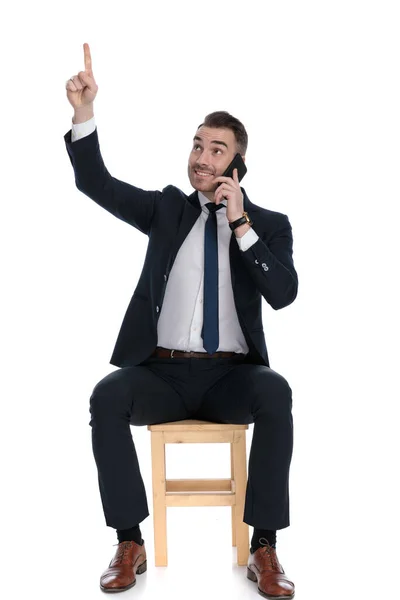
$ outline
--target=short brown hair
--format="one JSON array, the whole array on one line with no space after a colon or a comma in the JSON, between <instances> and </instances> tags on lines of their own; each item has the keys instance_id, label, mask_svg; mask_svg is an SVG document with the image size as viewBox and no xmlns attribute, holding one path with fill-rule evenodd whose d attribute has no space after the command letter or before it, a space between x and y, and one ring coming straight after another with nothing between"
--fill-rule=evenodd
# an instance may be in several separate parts
<instances>
[{"instance_id":1,"label":"short brown hair","mask_svg":"<svg viewBox=\"0 0 400 600\"><path fill-rule=\"evenodd\" d=\"M239 120L225 111L217 111L207 115L203 123L198 126L198 130L202 126L218 128L227 128L233 130L237 144L237 150L241 155L245 155L248 143L248 135L244 126Z\"/></svg>"}]
</instances>

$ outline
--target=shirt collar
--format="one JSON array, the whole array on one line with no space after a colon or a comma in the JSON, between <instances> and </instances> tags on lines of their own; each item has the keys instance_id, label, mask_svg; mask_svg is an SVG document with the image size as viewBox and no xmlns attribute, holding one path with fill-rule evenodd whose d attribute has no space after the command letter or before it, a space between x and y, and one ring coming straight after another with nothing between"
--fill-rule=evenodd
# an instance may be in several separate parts
<instances>
[{"instance_id":1,"label":"shirt collar","mask_svg":"<svg viewBox=\"0 0 400 600\"><path fill-rule=\"evenodd\" d=\"M210 202L210 200L200 191L198 191L198 196L202 209L205 205L205 204ZM221 209L217 212L224 212L224 209L226 210L226 201L220 203L224 208Z\"/></svg>"}]
</instances>

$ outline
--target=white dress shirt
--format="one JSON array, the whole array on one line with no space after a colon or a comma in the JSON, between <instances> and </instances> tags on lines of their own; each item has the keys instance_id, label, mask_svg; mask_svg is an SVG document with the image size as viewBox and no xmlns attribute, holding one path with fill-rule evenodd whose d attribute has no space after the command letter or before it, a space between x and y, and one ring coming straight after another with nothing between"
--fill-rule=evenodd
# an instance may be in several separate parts
<instances>
[{"instance_id":1,"label":"white dress shirt","mask_svg":"<svg viewBox=\"0 0 400 600\"><path fill-rule=\"evenodd\" d=\"M205 352L201 331L203 323L204 265L204 244L205 224L209 215L209 211L205 204L211 201L198 190L198 196L202 210L197 220L179 250L169 275L157 328L157 345L175 350ZM219 303L219 345L217 351L228 351L247 354L249 349L239 322L234 301L230 270L229 247L232 233L226 215L226 203L222 203L223 207L216 212L218 236L218 261L219 283L218 287ZM92 133L96 127L94 117L84 123L72 124L71 142L73 142ZM242 237L235 237L241 251L246 251L260 238L251 227Z\"/></svg>"}]
</instances>

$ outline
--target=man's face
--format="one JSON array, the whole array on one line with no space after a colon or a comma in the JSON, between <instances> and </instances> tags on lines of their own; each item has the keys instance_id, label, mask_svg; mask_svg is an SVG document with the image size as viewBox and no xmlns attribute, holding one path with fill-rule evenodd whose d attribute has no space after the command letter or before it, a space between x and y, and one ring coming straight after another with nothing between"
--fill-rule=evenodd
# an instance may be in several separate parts
<instances>
[{"instance_id":1,"label":"man's face","mask_svg":"<svg viewBox=\"0 0 400 600\"><path fill-rule=\"evenodd\" d=\"M214 192L221 182L212 183L213 178L223 174L223 173L237 152L237 146L235 137L232 130L224 128L213 128L202 126L197 131L194 138L191 152L189 156L188 171L190 182L193 188L204 193L210 200L214 200Z\"/></svg>"}]
</instances>

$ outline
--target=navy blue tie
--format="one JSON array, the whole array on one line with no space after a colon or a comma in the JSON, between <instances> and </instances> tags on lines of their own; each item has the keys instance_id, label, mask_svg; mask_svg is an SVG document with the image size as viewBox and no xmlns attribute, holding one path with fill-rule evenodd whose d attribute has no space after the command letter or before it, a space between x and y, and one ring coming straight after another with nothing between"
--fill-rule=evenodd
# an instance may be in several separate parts
<instances>
[{"instance_id":1,"label":"navy blue tie","mask_svg":"<svg viewBox=\"0 0 400 600\"><path fill-rule=\"evenodd\" d=\"M204 296L203 319L203 326L201 336L203 339L203 346L207 353L212 354L216 351L219 345L218 300L218 248L217 225L216 211L225 206L224 204L215 205L215 203L210 202L205 204L210 212L205 227L204 250Z\"/></svg>"}]
</instances>

